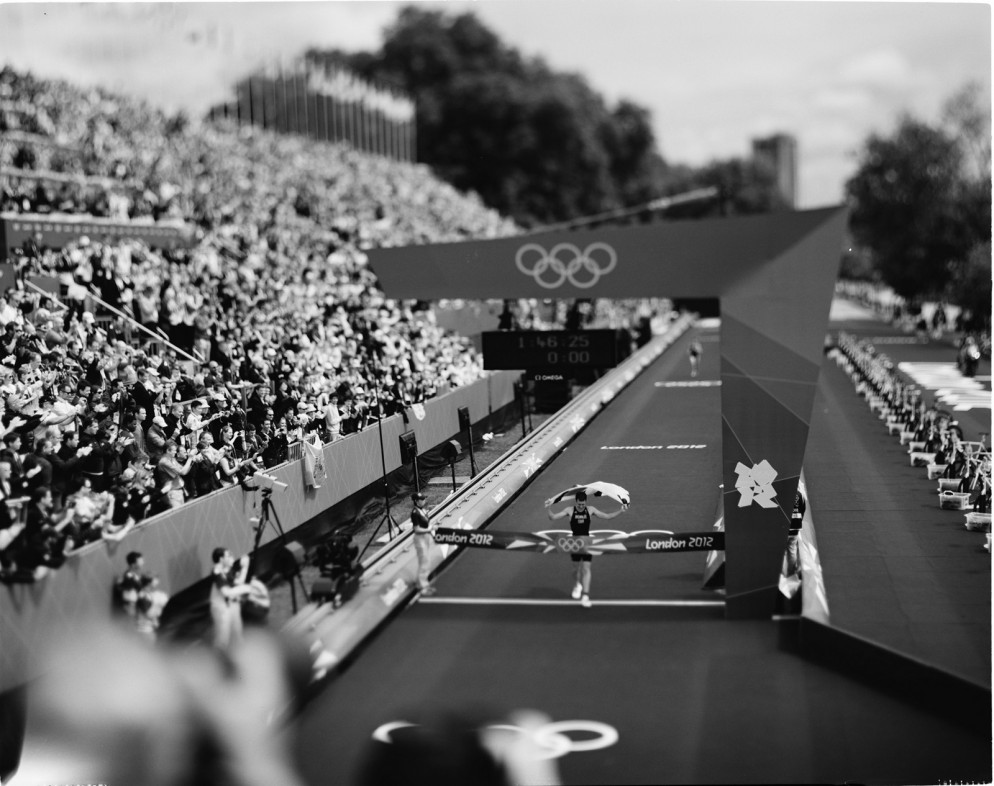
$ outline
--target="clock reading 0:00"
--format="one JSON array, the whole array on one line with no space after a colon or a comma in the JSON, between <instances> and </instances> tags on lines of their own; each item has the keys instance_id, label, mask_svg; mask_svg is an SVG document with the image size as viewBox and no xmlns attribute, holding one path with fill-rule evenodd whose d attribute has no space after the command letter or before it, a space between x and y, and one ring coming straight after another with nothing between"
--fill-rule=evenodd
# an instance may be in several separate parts
<instances>
[{"instance_id":1,"label":"clock reading 0:00","mask_svg":"<svg viewBox=\"0 0 994 786\"><path fill-rule=\"evenodd\" d=\"M546 362L550 365L558 365L562 363L574 365L582 365L591 363L591 354L587 351L581 351L575 350L559 352L561 351L550 350L546 355Z\"/></svg>"}]
</instances>

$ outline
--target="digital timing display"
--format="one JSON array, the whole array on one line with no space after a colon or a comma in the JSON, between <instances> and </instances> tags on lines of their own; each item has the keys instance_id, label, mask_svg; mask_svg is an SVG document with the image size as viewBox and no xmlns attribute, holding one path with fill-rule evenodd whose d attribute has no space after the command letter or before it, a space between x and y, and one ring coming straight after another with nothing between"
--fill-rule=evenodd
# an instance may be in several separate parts
<instances>
[{"instance_id":1,"label":"digital timing display","mask_svg":"<svg viewBox=\"0 0 994 786\"><path fill-rule=\"evenodd\" d=\"M596 330L554 331L487 331L482 334L483 341L484 367L489 370L528 369L548 369L572 367L610 368L617 364L617 331L610 329Z\"/></svg>"}]
</instances>

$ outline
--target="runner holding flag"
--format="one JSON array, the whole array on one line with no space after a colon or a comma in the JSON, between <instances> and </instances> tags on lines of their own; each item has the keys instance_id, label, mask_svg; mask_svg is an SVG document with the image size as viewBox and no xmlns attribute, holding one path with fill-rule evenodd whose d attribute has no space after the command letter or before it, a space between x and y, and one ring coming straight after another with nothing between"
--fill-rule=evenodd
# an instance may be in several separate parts
<instances>
[{"instance_id":1,"label":"runner holding flag","mask_svg":"<svg viewBox=\"0 0 994 786\"><path fill-rule=\"evenodd\" d=\"M563 493L545 501L549 519L555 520L570 516L570 525L573 536L589 536L592 517L612 519L627 509L627 505L612 513L606 513L587 505L587 491L577 490L574 495L574 503L572 508L556 512L552 511L552 505L564 498ZM572 598L581 600L583 607L590 607L591 603L589 595L591 579L592 554L571 554L571 559L576 565L575 577L576 582L572 592Z\"/></svg>"}]
</instances>

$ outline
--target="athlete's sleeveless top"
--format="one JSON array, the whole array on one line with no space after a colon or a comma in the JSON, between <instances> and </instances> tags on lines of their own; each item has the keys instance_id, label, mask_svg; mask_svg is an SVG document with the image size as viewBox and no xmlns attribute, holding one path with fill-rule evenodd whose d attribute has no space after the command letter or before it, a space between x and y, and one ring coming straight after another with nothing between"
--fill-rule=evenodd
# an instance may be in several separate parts
<instances>
[{"instance_id":1,"label":"athlete's sleeveless top","mask_svg":"<svg viewBox=\"0 0 994 786\"><path fill-rule=\"evenodd\" d=\"M588 509L580 511L574 508L570 520L571 530L574 535L589 535L590 531L591 516Z\"/></svg>"}]
</instances>

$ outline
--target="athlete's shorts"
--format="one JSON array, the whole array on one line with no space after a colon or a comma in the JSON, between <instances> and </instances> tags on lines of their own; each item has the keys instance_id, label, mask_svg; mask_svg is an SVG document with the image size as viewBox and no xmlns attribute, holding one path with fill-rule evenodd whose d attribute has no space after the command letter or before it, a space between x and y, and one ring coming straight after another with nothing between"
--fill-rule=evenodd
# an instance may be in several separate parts
<instances>
[{"instance_id":1,"label":"athlete's shorts","mask_svg":"<svg viewBox=\"0 0 994 786\"><path fill-rule=\"evenodd\" d=\"M589 554L572 554L570 559L574 562L591 562L593 555Z\"/></svg>"}]
</instances>

